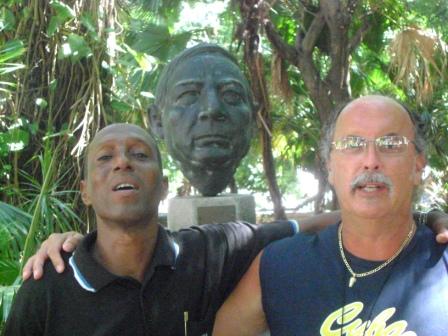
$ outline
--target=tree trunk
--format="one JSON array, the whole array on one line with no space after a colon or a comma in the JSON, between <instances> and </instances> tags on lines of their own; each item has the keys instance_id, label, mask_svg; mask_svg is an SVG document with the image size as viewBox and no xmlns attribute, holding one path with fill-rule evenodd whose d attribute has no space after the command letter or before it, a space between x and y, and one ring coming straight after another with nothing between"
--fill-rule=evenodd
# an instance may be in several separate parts
<instances>
[{"instance_id":1,"label":"tree trunk","mask_svg":"<svg viewBox=\"0 0 448 336\"><path fill-rule=\"evenodd\" d=\"M353 15L360 5L360 0L341 1L337 0L321 0L318 7L304 1L300 3L302 17L295 18L298 22L295 41L295 45L290 45L283 40L276 28L266 17L263 22L266 34L272 46L279 55L293 65L297 67L300 72L311 99L316 109L323 129L327 126L335 107L347 101L350 97L347 82L348 78L350 54L360 44L363 34L370 27L366 19L363 26L359 27L353 35L350 31ZM317 177L319 181L319 192L315 205L315 212L321 212L323 208L324 194L326 189L325 170L322 158L317 157L316 165ZM316 66L314 59L318 54L323 54L330 58L330 67L325 76ZM307 14L311 19L311 23L306 27L304 18Z\"/></svg>"},{"instance_id":2,"label":"tree trunk","mask_svg":"<svg viewBox=\"0 0 448 336\"><path fill-rule=\"evenodd\" d=\"M259 124L262 147L263 163L264 170L270 194L274 208L274 215L275 219L286 219L285 211L282 204L282 196L277 182L274 158L272 151L272 122L270 112L270 103L264 74L264 70L262 56L258 49L260 20L262 16L260 12L263 1L257 0L244 0L240 2L240 10L243 20L240 39L244 42L244 58L249 70L251 84L253 95L257 105L257 113Z\"/></svg>"}]
</instances>

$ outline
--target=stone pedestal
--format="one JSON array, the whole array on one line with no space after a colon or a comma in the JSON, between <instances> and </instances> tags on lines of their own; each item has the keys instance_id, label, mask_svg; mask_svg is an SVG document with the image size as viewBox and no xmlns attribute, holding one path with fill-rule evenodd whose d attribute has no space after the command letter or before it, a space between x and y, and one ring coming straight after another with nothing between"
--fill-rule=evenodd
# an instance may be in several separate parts
<instances>
[{"instance_id":1,"label":"stone pedestal","mask_svg":"<svg viewBox=\"0 0 448 336\"><path fill-rule=\"evenodd\" d=\"M217 223L221 223L231 221L241 220L255 223L256 219L255 212L255 201L252 195L225 194L220 196L208 197L198 196L176 197L168 201L168 228L173 231L194 225Z\"/></svg>"}]
</instances>

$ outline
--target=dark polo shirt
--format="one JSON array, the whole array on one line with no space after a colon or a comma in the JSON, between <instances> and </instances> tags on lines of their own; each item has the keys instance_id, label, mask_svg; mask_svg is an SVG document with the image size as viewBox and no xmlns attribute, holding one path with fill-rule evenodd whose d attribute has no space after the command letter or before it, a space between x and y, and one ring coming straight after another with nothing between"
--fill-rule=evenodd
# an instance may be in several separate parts
<instances>
[{"instance_id":1,"label":"dark polo shirt","mask_svg":"<svg viewBox=\"0 0 448 336\"><path fill-rule=\"evenodd\" d=\"M73 255L65 254L64 259L70 263L62 275L57 273L48 261L45 266L44 278L38 281L28 280L23 284L18 293L5 328L6 335L92 335L96 336L115 335L158 335L189 336L211 334L212 327L216 311L247 269L253 259L265 245L272 241L294 234L296 226L291 222L279 222L265 225L253 225L246 223L235 223L204 225L174 232L170 232L160 227L153 259L141 283L132 278L115 276L95 261L92 252L97 232L87 235Z\"/></svg>"}]
</instances>

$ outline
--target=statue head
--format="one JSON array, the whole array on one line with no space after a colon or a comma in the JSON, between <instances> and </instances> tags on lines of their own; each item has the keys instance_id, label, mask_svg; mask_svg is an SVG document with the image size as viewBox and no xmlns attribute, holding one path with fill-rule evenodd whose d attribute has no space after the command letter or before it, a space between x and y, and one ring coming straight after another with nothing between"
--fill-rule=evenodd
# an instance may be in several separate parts
<instances>
[{"instance_id":1,"label":"statue head","mask_svg":"<svg viewBox=\"0 0 448 336\"><path fill-rule=\"evenodd\" d=\"M249 84L239 67L236 60L228 51L214 44L199 44L180 53L164 68L158 83L154 105L150 109L150 118L153 131L165 140L169 154L179 162L184 175L204 196L213 196L224 190L231 180L237 167L249 148L254 126L254 111L253 100Z\"/></svg>"}]
</instances>

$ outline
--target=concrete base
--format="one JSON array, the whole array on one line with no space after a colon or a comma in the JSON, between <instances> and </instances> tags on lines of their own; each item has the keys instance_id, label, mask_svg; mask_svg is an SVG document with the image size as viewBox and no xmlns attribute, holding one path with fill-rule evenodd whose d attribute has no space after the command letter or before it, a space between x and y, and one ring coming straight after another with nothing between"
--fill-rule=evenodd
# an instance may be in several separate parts
<instances>
[{"instance_id":1,"label":"concrete base","mask_svg":"<svg viewBox=\"0 0 448 336\"><path fill-rule=\"evenodd\" d=\"M247 221L253 223L256 221L254 196L250 195L226 194L212 197L194 196L180 197L176 197L168 201L168 228L173 231L194 225L208 224L213 223L220 223L239 220Z\"/></svg>"}]
</instances>

